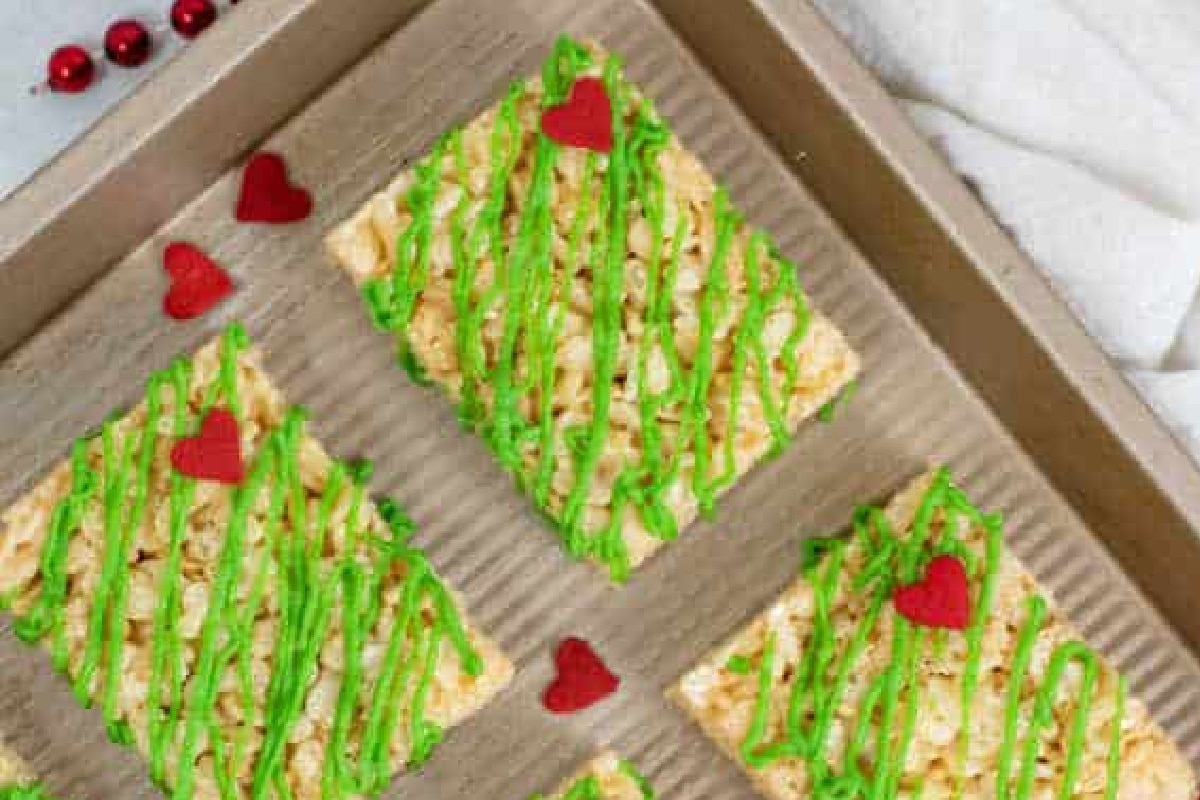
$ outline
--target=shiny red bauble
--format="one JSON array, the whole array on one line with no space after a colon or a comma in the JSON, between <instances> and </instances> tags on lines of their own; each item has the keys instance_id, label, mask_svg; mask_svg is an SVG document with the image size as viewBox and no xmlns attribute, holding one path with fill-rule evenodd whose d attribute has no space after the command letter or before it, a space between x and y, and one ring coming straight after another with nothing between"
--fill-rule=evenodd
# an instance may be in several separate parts
<instances>
[{"instance_id":1,"label":"shiny red bauble","mask_svg":"<svg viewBox=\"0 0 1200 800\"><path fill-rule=\"evenodd\" d=\"M145 63L150 56L152 48L151 34L144 24L135 20L120 20L109 26L104 39L104 48L107 58L116 65L129 68L138 67Z\"/></svg>"},{"instance_id":2,"label":"shiny red bauble","mask_svg":"<svg viewBox=\"0 0 1200 800\"><path fill-rule=\"evenodd\" d=\"M173 29L181 36L187 39L193 39L210 27L217 17L217 10L212 0L175 0L171 7L170 18Z\"/></svg>"},{"instance_id":3,"label":"shiny red bauble","mask_svg":"<svg viewBox=\"0 0 1200 800\"><path fill-rule=\"evenodd\" d=\"M68 45L56 49L50 57L47 69L47 81L52 91L66 93L79 93L88 89L95 79L96 69L92 58L86 49L77 45Z\"/></svg>"}]
</instances>

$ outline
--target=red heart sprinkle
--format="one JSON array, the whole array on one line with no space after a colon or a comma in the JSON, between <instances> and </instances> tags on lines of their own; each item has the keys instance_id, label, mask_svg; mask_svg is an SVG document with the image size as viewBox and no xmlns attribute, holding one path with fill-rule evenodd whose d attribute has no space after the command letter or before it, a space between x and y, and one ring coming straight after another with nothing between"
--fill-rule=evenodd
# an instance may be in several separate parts
<instances>
[{"instance_id":1,"label":"red heart sprinkle","mask_svg":"<svg viewBox=\"0 0 1200 800\"><path fill-rule=\"evenodd\" d=\"M280 155L269 152L260 152L252 156L244 168L242 183L236 210L236 219L241 222L288 223L302 220L308 217L312 210L312 199L308 190L289 183L286 164Z\"/></svg>"},{"instance_id":2,"label":"red heart sprinkle","mask_svg":"<svg viewBox=\"0 0 1200 800\"><path fill-rule=\"evenodd\" d=\"M165 248L163 258L164 268L172 280L172 285L163 300L163 311L173 319L180 320L192 319L205 313L231 293L234 287L231 279L227 273L204 253L193 245L182 242L172 242Z\"/></svg>"},{"instance_id":3,"label":"red heart sprinkle","mask_svg":"<svg viewBox=\"0 0 1200 800\"><path fill-rule=\"evenodd\" d=\"M941 555L934 558L929 564L924 578L919 582L899 587L894 591L893 600L897 612L915 624L927 627L966 630L970 620L969 592L967 575L962 561L952 555Z\"/></svg>"},{"instance_id":4,"label":"red heart sprinkle","mask_svg":"<svg viewBox=\"0 0 1200 800\"><path fill-rule=\"evenodd\" d=\"M594 77L583 77L574 82L566 102L544 111L541 120L542 131L551 139L565 145L587 149L602 153L611 152L613 136L611 103L602 80Z\"/></svg>"},{"instance_id":5,"label":"red heart sprinkle","mask_svg":"<svg viewBox=\"0 0 1200 800\"><path fill-rule=\"evenodd\" d=\"M619 686L621 680L612 673L586 641L572 637L561 641L554 654L557 676L547 688L543 696L543 703L546 709L555 715L565 715L580 711L606 698L615 692Z\"/></svg>"},{"instance_id":6,"label":"red heart sprinkle","mask_svg":"<svg viewBox=\"0 0 1200 800\"><path fill-rule=\"evenodd\" d=\"M227 409L214 409L206 415L196 436L178 440L171 449L171 463L177 472L190 477L232 485L239 485L245 479L245 469L241 454L238 421Z\"/></svg>"}]
</instances>

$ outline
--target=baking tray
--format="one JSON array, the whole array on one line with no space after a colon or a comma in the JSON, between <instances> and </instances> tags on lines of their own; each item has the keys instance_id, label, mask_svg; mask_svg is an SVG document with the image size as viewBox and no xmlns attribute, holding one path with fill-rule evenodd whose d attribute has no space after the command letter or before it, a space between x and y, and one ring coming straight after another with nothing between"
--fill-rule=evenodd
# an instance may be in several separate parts
<instances>
[{"instance_id":1,"label":"baking tray","mask_svg":"<svg viewBox=\"0 0 1200 800\"><path fill-rule=\"evenodd\" d=\"M260 0L242 6L0 209L0 451L0 505L15 498L113 408L134 401L148 372L210 338L229 320L242 319L268 351L267 365L290 399L311 407L316 433L337 454L375 459L374 490L400 497L420 524L418 542L521 668L511 690L448 738L422 773L400 779L388 797L518 799L554 785L599 748L609 745L636 761L666 798L751 798L750 786L661 695L670 683L794 578L799 537L841 529L857 501L884 498L930 462L948 462L981 505L1007 513L1009 542L1092 641L1130 674L1136 689L1193 763L1200 767L1200 621L1188 608L1200 568L1195 522L1200 483L1196 472L963 187L954 182L809 7L784 0L708 3L626 0L439 0L435 2ZM320 238L447 128L491 104L511 77L533 72L559 31L595 37L627 58L629 70L756 224L765 226L801 268L804 285L865 357L861 390L832 425L808 425L782 457L758 469L728 494L715 520L698 524L616 590L595 569L566 561L554 537L438 394L414 386L395 365L389 342L372 330L347 279L326 264ZM107 743L99 715L77 708L41 653L25 649L0 630L0 729L54 788L82 799L156 797L136 755ZM265 139L265 146L287 154L297 180L315 190L317 212L303 224L276 228L237 225L232 218L237 159ZM160 317L162 245L179 237L199 243L230 268L242 289L203 321L179 326ZM537 699L550 674L549 646L565 633L591 638L625 680L618 696L574 718L550 718Z\"/></svg>"}]
</instances>

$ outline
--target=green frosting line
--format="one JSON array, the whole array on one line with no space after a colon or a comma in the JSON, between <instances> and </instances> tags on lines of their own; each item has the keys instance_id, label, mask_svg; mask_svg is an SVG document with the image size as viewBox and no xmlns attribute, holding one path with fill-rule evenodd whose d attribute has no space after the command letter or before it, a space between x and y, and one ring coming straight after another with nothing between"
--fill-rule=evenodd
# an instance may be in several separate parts
<instances>
[{"instance_id":1,"label":"green frosting line","mask_svg":"<svg viewBox=\"0 0 1200 800\"><path fill-rule=\"evenodd\" d=\"M777 265L777 280L782 286L783 295L790 299L796 322L784 343L779 357L784 364L785 378L783 390L781 394L782 398L791 398L798 381L799 373L798 353L800 344L807 334L811 324L811 314L806 297L800 287L798 279L799 271L798 265L783 257L772 244L771 256Z\"/></svg>"},{"instance_id":2,"label":"green frosting line","mask_svg":"<svg viewBox=\"0 0 1200 800\"><path fill-rule=\"evenodd\" d=\"M695 469L689 484L705 514L712 513L716 496L736 479L733 444L713 455L708 425L715 357L712 338L731 306L728 263L744 224L721 189L713 197L717 239L700 301L700 351L689 370L684 368L675 340L673 303L684 240L690 235L692 211L685 203L671 209L658 159L671 142L671 133L647 100L634 107L617 58L611 56L603 66L603 80L612 105L613 145L609 154L586 153L580 183L582 188L572 219L563 225L564 255L552 208L563 147L537 130L524 130L517 111L527 87L516 81L498 106L489 136L489 182L485 200L476 204L466 190L470 177L461 129L450 132L417 167L403 205L411 220L398 235L392 272L368 282L362 292L376 326L396 336L402 363L419 377L425 374L411 352L409 328L414 308L429 281L429 252L438 192L460 191L449 217L455 350L462 381L458 389L458 415L465 427L475 430L556 526L571 556L600 560L617 582L627 578L630 566L622 528L627 513L635 513L648 534L665 541L678 536L679 524L665 497L679 479L685 449L695 452ZM770 430L772 455L787 442L788 402L799 378L798 348L808 329L810 314L793 265L781 257L762 233L752 233L744 255L751 284L744 319L731 336L734 375L728 432L737 433L748 369ZM608 500L609 520L600 526L584 522L612 421L612 388L618 376L630 221L639 215L650 227L642 337L626 380L635 388L642 453L618 468ZM559 352L575 280L583 272L591 277L591 417L562 431L554 425ZM543 109L563 103L578 76L591 66L591 56L581 44L562 36L542 68ZM764 330L772 313L787 308L797 319L778 355L785 377L782 387L773 386ZM499 343L490 368L480 334L485 320L498 316L502 324ZM510 195L512 176L522 153L528 153L529 182L519 200ZM551 500L553 477L568 465L571 481L560 509ZM665 406L680 405L678 432L669 439L659 415ZM668 385L658 392L651 385L651 360L667 366ZM485 289L476 287L485 262L495 274ZM445 174L455 175L458 187L442 186Z\"/></svg>"},{"instance_id":3,"label":"green frosting line","mask_svg":"<svg viewBox=\"0 0 1200 800\"><path fill-rule=\"evenodd\" d=\"M841 540L830 537L809 537L801 541L801 560L800 571L802 575L811 580L815 569L822 563L826 555L834 549L842 544Z\"/></svg>"},{"instance_id":4,"label":"green frosting line","mask_svg":"<svg viewBox=\"0 0 1200 800\"><path fill-rule=\"evenodd\" d=\"M598 779L594 776L587 776L575 782L567 791L563 796L561 800L602 800L601 787Z\"/></svg>"},{"instance_id":5,"label":"green frosting line","mask_svg":"<svg viewBox=\"0 0 1200 800\"><path fill-rule=\"evenodd\" d=\"M746 256L749 287L748 305L744 313L742 325L735 338L734 356L737 363L744 364L750 351L755 361L759 397L772 437L771 456L777 455L790 439L786 418L797 366L794 356L799 340L795 339L791 349L786 351L793 357L784 378L789 382L777 402L770 382L771 358L767 350L764 335L768 315L790 298L798 316L795 330L802 330L808 324L794 269L785 269L769 290L764 290L761 263L762 253L769 256L771 245L763 231L756 231L751 235ZM736 404L731 404L733 411L730 416L731 439L739 409ZM734 375L739 381L743 371L735 368Z\"/></svg>"},{"instance_id":6,"label":"green frosting line","mask_svg":"<svg viewBox=\"0 0 1200 800\"><path fill-rule=\"evenodd\" d=\"M637 198L650 227L651 249L647 260L644 330L638 349L635 377L642 442L642 457L640 465L627 465L621 484L635 504L648 531L660 539L671 540L678 535L677 521L665 503L664 494L677 472L677 458L668 464L663 453L664 435L658 413L664 406L682 398L683 385L674 340L671 303L678 271L679 254L686 231L687 209L678 208L671 258L664 268L662 248L665 229L666 199L665 184L657 163L659 156L670 142L670 131L655 115L649 103L644 103L639 110L630 135L630 172ZM667 365L669 382L662 394L656 394L650 384L650 355L657 351Z\"/></svg>"},{"instance_id":7,"label":"green frosting line","mask_svg":"<svg viewBox=\"0 0 1200 800\"><path fill-rule=\"evenodd\" d=\"M619 764L620 770L637 784L641 792L643 800L655 800L656 794L653 788L649 782L636 768L632 763L626 760L622 759Z\"/></svg>"},{"instance_id":8,"label":"green frosting line","mask_svg":"<svg viewBox=\"0 0 1200 800\"><path fill-rule=\"evenodd\" d=\"M891 650L892 658L883 675L883 692L881 706L881 721L876 730L875 751L878 755L874 777L868 795L874 800L895 796L889 794L891 775L893 771L902 769L903 765L895 754L899 748L892 735L901 689L905 687L905 679L909 673L906 666L912 656L913 628L907 621L896 619ZM909 691L917 691L914 684Z\"/></svg>"},{"instance_id":9,"label":"green frosting line","mask_svg":"<svg viewBox=\"0 0 1200 800\"><path fill-rule=\"evenodd\" d=\"M850 402L857 390L858 384L857 380L850 380L841 391L821 406L817 414L818 420L823 423L829 423L833 421L839 409Z\"/></svg>"},{"instance_id":10,"label":"green frosting line","mask_svg":"<svg viewBox=\"0 0 1200 800\"><path fill-rule=\"evenodd\" d=\"M943 469L936 473L903 539L893 531L881 509L865 507L855 513L853 540L863 550L864 566L858 575L843 588L846 540L813 538L804 543L802 573L813 586L813 613L810 633L794 671L784 726L778 741L768 742L773 677L786 667L778 663L777 633L769 629L757 673L757 689L750 724L740 747L741 758L751 769L763 769L785 758L804 761L814 800L895 800L902 791L919 796L922 788L920 776L908 776L911 785L901 786L922 700L920 666L931 643L936 651L945 644L936 635L955 633L923 629L894 615L889 660L881 673L873 677L858 704L857 718L838 771L827 756L835 716L844 701L849 678L859 670L861 658L898 583L912 583L932 556L949 552L965 560L969 577L978 583L971 622L965 632L967 653L961 684L962 713L957 755L956 795L962 795L974 703L979 687L984 629L996 602L997 581L1003 557L1002 519L975 508ZM1078 703L1064 744L1065 761L1057 798L1069 800L1078 781L1091 707L1099 678L1100 659L1081 642L1066 642L1055 649L1036 693L1024 743L1017 743L1022 710L1021 703L1035 643L1048 615L1048 603L1034 595L1014 649L996 780L997 800L1031 800L1044 732L1054 724L1054 705L1064 675L1072 662L1080 665L1082 677ZM847 643L838 641L832 611L835 598L846 589L868 593L868 606ZM1107 760L1106 800L1116 800L1119 783L1120 730L1128 687L1123 676L1118 679L1116 707ZM963 522L984 530L984 553L981 561L962 540L960 528ZM752 672L748 658L735 655L725 669L740 676ZM943 521L937 542L933 541L933 522L940 513ZM1019 774L1012 775L1019 748ZM872 768L864 773L863 764L868 757Z\"/></svg>"},{"instance_id":11,"label":"green frosting line","mask_svg":"<svg viewBox=\"0 0 1200 800\"><path fill-rule=\"evenodd\" d=\"M624 118L624 93L620 78L620 61L610 56L604 71L604 82L612 105L613 143L608 165L608 179L602 202L608 215L606 227L607 246L598 249L603 260L593 266L592 353L592 417L583 434L583 449L575 463L574 483L564 505L562 520L569 542L581 540L584 533L583 513L593 477L610 430L611 393L616 370L622 321L622 292L627 248L629 157ZM598 541L590 543L585 552L595 554L608 565L614 580L623 580L629 572L628 557L620 530L621 503L615 487L610 525Z\"/></svg>"},{"instance_id":12,"label":"green frosting line","mask_svg":"<svg viewBox=\"0 0 1200 800\"><path fill-rule=\"evenodd\" d=\"M530 440L545 441L545 431L532 428L518 407L536 385L542 410L552 407L555 347L554 326L551 308L556 288L551 267L555 226L552 210L554 173L562 148L539 131L534 136L535 141L529 189L521 209L516 235L507 254L503 254L502 206L498 206L488 234L495 253L505 257L496 259L497 280L493 288L501 290L504 300L504 325L495 367L490 377L493 390L492 420L485 427L487 440L503 465L514 472L521 466L521 452ZM591 61L585 49L561 40L543 67L544 108L563 101L577 73ZM565 310L570 284L566 282L557 295L561 308ZM524 375L518 375L518 353L525 353L529 366ZM513 153L520 153L520 134L513 141ZM507 193L509 170L501 190Z\"/></svg>"},{"instance_id":13,"label":"green frosting line","mask_svg":"<svg viewBox=\"0 0 1200 800\"><path fill-rule=\"evenodd\" d=\"M1029 725L1015 797L1023 800L1031 796L1038 766L1038 754L1042 732L1054 723L1053 706L1059 684L1068 665L1077 660L1084 669L1078 705L1075 712L1067 750L1064 773L1058 796L1062 800L1069 800L1078 778L1079 764L1086 738L1086 731L1092 696L1098 670L1096 656L1081 642L1068 642L1058 647L1053 653L1045 678L1038 691Z\"/></svg>"},{"instance_id":14,"label":"green frosting line","mask_svg":"<svg viewBox=\"0 0 1200 800\"><path fill-rule=\"evenodd\" d=\"M97 476L88 463L88 444L82 440L74 445L71 458L72 470L71 488L68 495L57 505L52 513L50 527L40 560L40 574L42 578L42 590L29 612L15 621L14 632L22 641L32 644L48 636L53 637L53 655L55 667L60 671L66 671L66 649L63 637L65 604L67 589L66 562L70 540L76 532L98 482Z\"/></svg>"},{"instance_id":15,"label":"green frosting line","mask_svg":"<svg viewBox=\"0 0 1200 800\"><path fill-rule=\"evenodd\" d=\"M1121 735L1128 692L1128 682L1125 674L1119 674L1117 679L1118 683L1115 709L1111 727L1110 741L1106 775L1106 781L1105 800L1116 800L1119 788Z\"/></svg>"},{"instance_id":16,"label":"green frosting line","mask_svg":"<svg viewBox=\"0 0 1200 800\"><path fill-rule=\"evenodd\" d=\"M189 800L196 792L195 760L204 740L211 746L220 797L239 798L252 728L262 726L267 735L250 772L252 800L290 796L285 773L286 747L307 700L332 620L341 613L344 668L326 752L320 790L325 800L381 792L391 778L391 745L403 712L408 711L411 767L427 759L443 734L424 712L437 664L445 647L453 650L467 675L480 676L484 663L471 644L454 601L421 554L406 543L413 523L386 497L377 506L392 535L388 539L365 533L364 508L369 466L333 463L313 514L298 468L305 415L294 407L277 429L267 433L251 461L246 482L232 490L229 516L195 656L194 671L187 683L179 621L182 614L182 562L197 481L172 471L169 477L169 541L149 643L151 665L144 733L151 776L174 800ZM77 441L71 456L71 490L54 508L40 561L41 592L13 628L28 644L49 640L57 669L68 673L82 704L100 698L110 737L121 743L134 743L135 732L119 705L131 549L145 524L151 473L162 435L174 439L194 434L207 411L220 405L242 414L238 393L238 356L249 343L244 330L235 324L221 338L218 376L194 414L190 404L193 368L182 358L149 379L143 423L122 433L117 422L108 422L101 431L100 456L94 465L88 439ZM98 500L105 538L100 580L92 599L82 659L69 666L63 631L67 592L66 557L85 511ZM381 618L383 592L398 563L405 567L401 596L383 670L372 686L363 676L363 650ZM254 625L273 585L279 604L279 620L265 699L256 703L252 662ZM214 716L222 679L233 668L243 715L241 725L226 737ZM331 516L339 500L349 490L350 498L342 556L328 558ZM245 558L250 517L265 498L264 545L256 559ZM349 739L360 710L366 720L356 764L352 761ZM175 407L168 424L162 406L168 390ZM1 793L0 798L32 800L43 795ZM250 589L244 599L235 593L247 581ZM369 558L363 561L359 545L368 545Z\"/></svg>"},{"instance_id":17,"label":"green frosting line","mask_svg":"<svg viewBox=\"0 0 1200 800\"><path fill-rule=\"evenodd\" d=\"M1036 595L1028 599L1028 615L1018 637L1010 673L1003 733L997 759L997 776L996 794L997 800L1005 800L1010 797L1010 787L1013 753L1016 746L1017 729L1020 719L1020 704L1023 685L1027 676L1033 648L1048 611L1048 605L1042 597Z\"/></svg>"},{"instance_id":18,"label":"green frosting line","mask_svg":"<svg viewBox=\"0 0 1200 800\"><path fill-rule=\"evenodd\" d=\"M285 484L290 487L288 511L296 536L279 538L276 544L280 553L276 595L280 601L280 620L274 651L284 668L273 670L267 689L265 715L270 721L253 775L252 793L264 796L279 773L285 747L298 720L308 688L316 676L318 654L326 638L337 583L321 569L329 512L341 489L344 472L340 466L333 467L328 474L316 518L310 531L303 486L298 471L303 418L293 410L285 419L278 442L280 464Z\"/></svg>"},{"instance_id":19,"label":"green frosting line","mask_svg":"<svg viewBox=\"0 0 1200 800\"><path fill-rule=\"evenodd\" d=\"M710 390L714 370L713 343L718 316L723 318L727 312L730 300L726 262L740 219L729 207L727 193L719 189L714 198L716 221L716 238L706 280L701 292L698 345L695 361L688 386L682 427L690 432L695 463L691 489L697 498L702 515L711 516L721 480L709 483L708 473L711 460L711 441L707 426L709 412ZM730 413L735 415L736 409L730 408Z\"/></svg>"},{"instance_id":20,"label":"green frosting line","mask_svg":"<svg viewBox=\"0 0 1200 800\"><path fill-rule=\"evenodd\" d=\"M576 780L561 796L560 800L604 800L603 790L599 778L594 775L587 775ZM619 769L624 775L637 784L643 800L655 800L656 796L653 788L649 782L636 768L631 762L623 759L619 763ZM535 794L528 800L546 800L545 795Z\"/></svg>"},{"instance_id":21,"label":"green frosting line","mask_svg":"<svg viewBox=\"0 0 1200 800\"><path fill-rule=\"evenodd\" d=\"M777 642L777 637L774 631L770 631L767 636L759 668L756 697L750 725L740 748L741 759L750 767L760 769L767 766L775 760L770 754L760 752L760 746L765 738L769 721L770 705L770 692L773 676Z\"/></svg>"},{"instance_id":22,"label":"green frosting line","mask_svg":"<svg viewBox=\"0 0 1200 800\"><path fill-rule=\"evenodd\" d=\"M150 470L157 452L158 428L161 412L161 388L165 376L159 375L151 378L146 399L146 420L140 434L140 450L134 482L133 497L127 518L120 523L118 543L115 548L117 563L113 576L113 588L107 623L104 706L103 712L108 725L108 734L114 742L124 745L134 744L133 732L127 723L120 721L119 700L120 677L124 670L122 655L127 615L128 579L129 571L126 567L137 531L142 527L149 491ZM105 497L106 506L110 501L117 504L116 515L127 501L127 497L113 498Z\"/></svg>"},{"instance_id":23,"label":"green frosting line","mask_svg":"<svg viewBox=\"0 0 1200 800\"><path fill-rule=\"evenodd\" d=\"M180 800L191 800L195 789L195 760L202 735L210 734L221 675L218 646L223 622L232 598L242 560L248 514L254 500L274 465L272 448L264 448L251 469L245 482L234 490L226 536L218 560L217 571L210 589L209 603L202 625L195 670L192 678L184 722L182 746L178 756L174 797ZM290 667L284 663L281 669L273 670L272 677Z\"/></svg>"},{"instance_id":24,"label":"green frosting line","mask_svg":"<svg viewBox=\"0 0 1200 800\"><path fill-rule=\"evenodd\" d=\"M97 582L90 611L88 629L83 657L73 681L73 690L78 700L85 706L90 706L94 680L104 644L109 602L118 570L124 570L126 561L122 559L121 539L123 534L120 515L127 498L126 492L134 440L132 436L125 437L123 446L118 447L114 421L104 423L101 436L103 456L101 495L103 499L103 523L105 538L105 549L100 578ZM110 722L109 731L111 736L112 727Z\"/></svg>"},{"instance_id":25,"label":"green frosting line","mask_svg":"<svg viewBox=\"0 0 1200 800\"><path fill-rule=\"evenodd\" d=\"M725 669L735 674L742 675L749 675L753 670L753 664L751 660L745 656L739 655L734 655L729 658L725 665Z\"/></svg>"},{"instance_id":26,"label":"green frosting line","mask_svg":"<svg viewBox=\"0 0 1200 800\"><path fill-rule=\"evenodd\" d=\"M899 742L896 751L897 755L887 771L888 781L880 796L896 797L901 777L915 731L916 721L921 701L921 688L918 678L918 670L928 631L917 627L910 639L911 645L907 661L903 682L909 689ZM911 632L914 626L905 625Z\"/></svg>"},{"instance_id":27,"label":"green frosting line","mask_svg":"<svg viewBox=\"0 0 1200 800\"><path fill-rule=\"evenodd\" d=\"M372 308L386 308L388 315L380 323L384 325L406 327L411 320L417 298L428 282L430 249L432 238L434 209L440 184L440 165L446 142L444 138L437 142L428 161L419 162L415 168L415 180L405 196L413 217L413 223L399 234L395 245L398 268L394 270L389 280L372 283L365 289L371 294ZM415 370L415 363L406 349L402 348L399 357L401 363ZM413 376L420 384L422 375L418 372Z\"/></svg>"},{"instance_id":28,"label":"green frosting line","mask_svg":"<svg viewBox=\"0 0 1200 800\"><path fill-rule=\"evenodd\" d=\"M581 243L592 213L590 193L583 193L579 200L568 243L568 254L557 294L557 311L544 313L542 334L533 352L537 354L537 364L539 372L539 418L538 441L540 456L533 484L534 501L542 508L547 507L556 462L554 444L553 412L556 369L554 350L565 326L572 284L580 264ZM586 157L582 182L589 186L596 168L596 155L590 152Z\"/></svg>"},{"instance_id":29,"label":"green frosting line","mask_svg":"<svg viewBox=\"0 0 1200 800\"><path fill-rule=\"evenodd\" d=\"M195 481L174 471L170 474L169 526L170 531L167 564L160 581L159 592L160 601L154 616L151 671L147 697L148 718L147 722L151 778L161 785L166 782L165 763L168 744L176 741L175 734L183 701L183 664L177 622L181 612L181 579L182 557L188 509L191 505ZM175 404L174 431L191 431L187 401L191 375L190 362L177 360L170 371ZM162 707L164 687L169 711L164 713Z\"/></svg>"},{"instance_id":30,"label":"green frosting line","mask_svg":"<svg viewBox=\"0 0 1200 800\"><path fill-rule=\"evenodd\" d=\"M840 546L831 550L825 563L824 573L821 577L821 589L815 597L814 632L812 642L803 655L791 696L786 721L789 742L796 743L802 740L805 718L811 713L816 720L817 739L823 739L822 729L827 715L826 709L833 696L819 678L828 672L837 654L837 645L834 635L831 601L837 589L846 547ZM783 748L781 755L792 748Z\"/></svg>"},{"instance_id":31,"label":"green frosting line","mask_svg":"<svg viewBox=\"0 0 1200 800\"><path fill-rule=\"evenodd\" d=\"M59 800L39 784L20 784L18 785L0 786L0 800Z\"/></svg>"}]
</instances>

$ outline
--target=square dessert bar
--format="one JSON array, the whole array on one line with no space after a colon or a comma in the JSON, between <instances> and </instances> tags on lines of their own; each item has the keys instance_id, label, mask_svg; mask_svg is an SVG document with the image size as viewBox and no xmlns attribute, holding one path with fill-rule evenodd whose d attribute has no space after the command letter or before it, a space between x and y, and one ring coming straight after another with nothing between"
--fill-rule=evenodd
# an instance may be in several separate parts
<instances>
[{"instance_id":1,"label":"square dessert bar","mask_svg":"<svg viewBox=\"0 0 1200 800\"><path fill-rule=\"evenodd\" d=\"M604 753L590 762L573 778L565 783L551 800L655 800L655 793L648 782L631 763L611 753ZM535 795L529 800L545 800L543 795Z\"/></svg>"},{"instance_id":2,"label":"square dessert bar","mask_svg":"<svg viewBox=\"0 0 1200 800\"><path fill-rule=\"evenodd\" d=\"M70 458L0 517L0 594L13 609L17 637L46 646L82 704L100 706L112 740L137 747L149 762L151 776L172 798L341 798L376 795L400 771L423 762L448 728L477 711L511 679L512 666L492 643L469 626L457 598L441 583L422 554L407 543L413 526L394 503L368 498L366 465L334 461L307 432L302 412L286 406L236 325L190 360L180 359L151 378L144 401L123 418L108 420L98 434L78 440ZM222 458L243 458L241 478L197 475L180 443L195 445L207 436L207 470ZM210 424L218 415L236 425L222 449Z\"/></svg>"},{"instance_id":3,"label":"square dessert bar","mask_svg":"<svg viewBox=\"0 0 1200 800\"><path fill-rule=\"evenodd\" d=\"M396 338L401 362L417 380L435 382L450 395L465 426L476 431L558 529L570 554L599 562L618 581L699 515L711 513L717 498L761 459L782 449L800 423L833 399L857 372L860 361L831 322L811 307L790 264L761 232L747 225L699 161L681 145L647 99L625 79L617 57L563 38L546 61L540 79L516 82L496 106L439 139L428 156L397 178L327 237L331 257L360 287L375 325Z\"/></svg>"},{"instance_id":4,"label":"square dessert bar","mask_svg":"<svg viewBox=\"0 0 1200 800\"><path fill-rule=\"evenodd\" d=\"M853 534L848 540L814 540L806 549L804 576L747 627L681 679L671 695L772 800L811 798L962 798L966 800L1078 798L1096 800L1195 800L1198 786L1191 768L1138 700L1128 695L1125 679L1083 642L1027 571L1004 547L1000 518L977 510L942 470L918 479L885 509L863 508L856 514ZM956 625L950 623L956 608L964 612Z\"/></svg>"}]
</instances>

